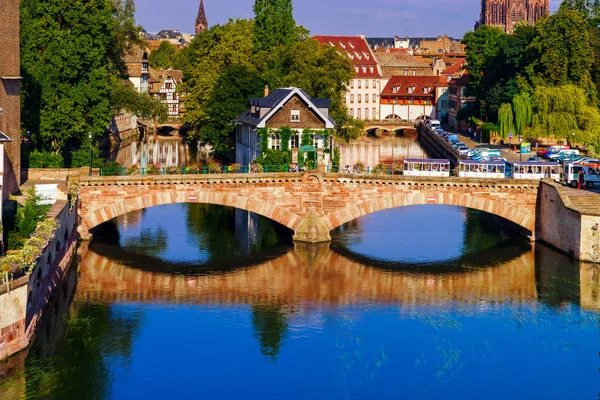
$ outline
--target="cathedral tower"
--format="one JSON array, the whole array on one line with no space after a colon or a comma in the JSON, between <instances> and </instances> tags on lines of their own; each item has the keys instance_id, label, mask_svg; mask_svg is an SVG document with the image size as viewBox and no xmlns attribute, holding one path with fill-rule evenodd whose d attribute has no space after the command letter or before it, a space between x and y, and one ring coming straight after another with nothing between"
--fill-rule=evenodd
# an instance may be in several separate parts
<instances>
[{"instance_id":1,"label":"cathedral tower","mask_svg":"<svg viewBox=\"0 0 600 400\"><path fill-rule=\"evenodd\" d=\"M208 22L206 17L205 10L203 2L203 0L201 0L200 3L198 14L197 18L195 22L195 32L196 36L199 33L208 29Z\"/></svg>"},{"instance_id":2,"label":"cathedral tower","mask_svg":"<svg viewBox=\"0 0 600 400\"><path fill-rule=\"evenodd\" d=\"M481 0L481 11L480 18L475 27L482 25L487 25L497 27L503 30L507 33L512 33L516 25L520 23L527 23L532 25L542 18L549 14L549 0Z\"/></svg>"}]
</instances>

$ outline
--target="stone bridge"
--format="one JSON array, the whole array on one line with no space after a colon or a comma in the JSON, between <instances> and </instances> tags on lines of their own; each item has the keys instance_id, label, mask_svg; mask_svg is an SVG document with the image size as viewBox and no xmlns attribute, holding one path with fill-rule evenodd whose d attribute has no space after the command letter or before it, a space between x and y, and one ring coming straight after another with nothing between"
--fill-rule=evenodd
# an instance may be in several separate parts
<instances>
[{"instance_id":1,"label":"stone bridge","mask_svg":"<svg viewBox=\"0 0 600 400\"><path fill-rule=\"evenodd\" d=\"M303 174L296 173L147 176L106 177L79 177L81 207L80 211L81 221L79 230L82 237L89 238L91 229L122 214L154 206L177 203L205 203L239 208L264 216L285 226L294 232L294 240L312 243L331 241L330 231L350 221L378 211L404 206L431 204L451 205L475 209L497 215L522 227L532 239L536 239L536 206L540 181L526 181L456 178L423 178L381 175L358 175L308 172Z\"/></svg>"}]
</instances>

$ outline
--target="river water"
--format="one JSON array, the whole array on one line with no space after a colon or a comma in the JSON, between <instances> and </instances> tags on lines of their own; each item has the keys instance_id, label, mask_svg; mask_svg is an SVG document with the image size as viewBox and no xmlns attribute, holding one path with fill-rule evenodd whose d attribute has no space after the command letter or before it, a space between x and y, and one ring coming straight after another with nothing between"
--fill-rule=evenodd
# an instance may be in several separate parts
<instances>
[{"instance_id":1,"label":"river water","mask_svg":"<svg viewBox=\"0 0 600 400\"><path fill-rule=\"evenodd\" d=\"M400 208L372 214L335 230L331 245L294 247L288 230L253 214L219 206L183 204L156 207L127 215L104 225L94 241L82 244L65 283L44 320L31 350L0 366L0 398L87 399L427 399L590 399L598 397L600 334L599 325L600 289L598 267L574 262L542 245L533 245L507 231L503 223L486 214L455 207L432 205Z\"/></svg>"}]
</instances>

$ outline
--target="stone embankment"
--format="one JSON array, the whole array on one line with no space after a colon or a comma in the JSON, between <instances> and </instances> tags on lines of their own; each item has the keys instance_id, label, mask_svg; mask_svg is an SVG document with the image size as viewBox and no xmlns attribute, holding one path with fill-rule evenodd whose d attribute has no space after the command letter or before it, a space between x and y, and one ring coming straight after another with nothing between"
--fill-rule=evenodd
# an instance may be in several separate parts
<instances>
[{"instance_id":1,"label":"stone embankment","mask_svg":"<svg viewBox=\"0 0 600 400\"><path fill-rule=\"evenodd\" d=\"M54 235L33 267L23 276L10 282L10 288L3 284L0 288L0 360L8 357L27 348L32 341L35 334L37 324L48 305L56 288L60 283L71 263L72 257L76 249L78 236L76 227L78 218L77 205L72 206L68 200L57 200L46 216L57 223Z\"/></svg>"},{"instance_id":2,"label":"stone embankment","mask_svg":"<svg viewBox=\"0 0 600 400\"><path fill-rule=\"evenodd\" d=\"M460 158L460 153L455 149L445 140L431 131L428 127L423 124L419 124L417 128L421 145L433 158L446 159L450 160L451 165L453 168L457 166Z\"/></svg>"}]
</instances>

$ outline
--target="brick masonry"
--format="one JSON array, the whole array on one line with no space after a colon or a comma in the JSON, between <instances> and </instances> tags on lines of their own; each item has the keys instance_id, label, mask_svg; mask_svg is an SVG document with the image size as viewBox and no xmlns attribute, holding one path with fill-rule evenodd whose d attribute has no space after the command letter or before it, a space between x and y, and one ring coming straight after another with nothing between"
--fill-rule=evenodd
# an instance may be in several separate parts
<instances>
[{"instance_id":1,"label":"brick masonry","mask_svg":"<svg viewBox=\"0 0 600 400\"><path fill-rule=\"evenodd\" d=\"M164 204L191 202L214 204L238 208L259 214L282 224L296 233L295 239L300 241L319 242L330 240L329 231L343 224L371 213L396 207L426 204L445 204L476 209L500 216L528 230L535 240L536 224L536 206L539 182L534 181L481 180L461 178L421 178L393 176L328 174L308 172L302 175L293 173L180 176L110 177L80 177L81 213L80 234L89 236L89 230L120 215L141 209Z\"/></svg>"},{"instance_id":2,"label":"brick masonry","mask_svg":"<svg viewBox=\"0 0 600 400\"><path fill-rule=\"evenodd\" d=\"M18 78L20 74L19 0L0 0L0 9L1 20L0 27L0 107L5 111L0 117L0 131L4 132L13 141L5 144L5 151L6 155L4 164L4 197L8 198L8 194L18 191L20 181L20 82Z\"/></svg>"}]
</instances>

